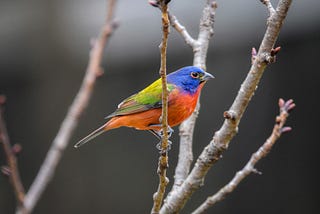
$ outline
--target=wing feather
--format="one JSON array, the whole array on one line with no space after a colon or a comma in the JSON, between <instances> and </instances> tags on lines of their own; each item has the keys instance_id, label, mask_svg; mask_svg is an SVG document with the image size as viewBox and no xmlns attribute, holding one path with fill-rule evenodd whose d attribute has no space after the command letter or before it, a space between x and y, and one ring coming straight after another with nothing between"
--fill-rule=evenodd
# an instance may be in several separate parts
<instances>
[{"instance_id":1,"label":"wing feather","mask_svg":"<svg viewBox=\"0 0 320 214\"><path fill-rule=\"evenodd\" d=\"M162 104L161 99L162 101L162 90L161 79L159 79L141 91L129 97L121 102L115 112L114 112L106 117L106 118L110 118L116 116L127 115L141 112L146 111L150 109L161 108ZM172 84L168 84L168 89L169 93L175 88Z\"/></svg>"}]
</instances>

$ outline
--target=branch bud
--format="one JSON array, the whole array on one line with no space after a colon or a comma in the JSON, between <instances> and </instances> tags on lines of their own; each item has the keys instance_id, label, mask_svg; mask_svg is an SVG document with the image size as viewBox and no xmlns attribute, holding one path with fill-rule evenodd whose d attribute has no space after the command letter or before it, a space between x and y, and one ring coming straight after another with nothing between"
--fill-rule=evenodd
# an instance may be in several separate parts
<instances>
[{"instance_id":1,"label":"branch bud","mask_svg":"<svg viewBox=\"0 0 320 214\"><path fill-rule=\"evenodd\" d=\"M22 146L19 144L14 144L11 149L12 149L12 152L16 155L22 151Z\"/></svg>"},{"instance_id":2,"label":"branch bud","mask_svg":"<svg viewBox=\"0 0 320 214\"><path fill-rule=\"evenodd\" d=\"M10 166L1 166L1 171L4 175L9 176L11 175L11 171L9 167Z\"/></svg>"},{"instance_id":3,"label":"branch bud","mask_svg":"<svg viewBox=\"0 0 320 214\"><path fill-rule=\"evenodd\" d=\"M285 126L287 127L283 127L281 130L281 133L284 133L289 132L293 129L291 127Z\"/></svg>"},{"instance_id":4,"label":"branch bud","mask_svg":"<svg viewBox=\"0 0 320 214\"><path fill-rule=\"evenodd\" d=\"M151 6L155 7L159 7L160 3L159 0L150 0L148 1Z\"/></svg>"},{"instance_id":5,"label":"branch bud","mask_svg":"<svg viewBox=\"0 0 320 214\"><path fill-rule=\"evenodd\" d=\"M0 105L1 105L5 104L6 100L6 96L4 95L0 95Z\"/></svg>"}]
</instances>

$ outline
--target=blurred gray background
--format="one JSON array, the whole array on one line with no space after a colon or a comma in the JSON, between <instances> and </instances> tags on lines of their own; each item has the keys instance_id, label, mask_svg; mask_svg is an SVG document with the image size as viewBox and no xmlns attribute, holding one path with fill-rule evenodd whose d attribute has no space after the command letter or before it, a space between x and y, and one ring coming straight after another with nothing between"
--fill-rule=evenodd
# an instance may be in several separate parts
<instances>
[{"instance_id":1,"label":"blurred gray background","mask_svg":"<svg viewBox=\"0 0 320 214\"><path fill-rule=\"evenodd\" d=\"M236 171L243 167L252 153L259 148L271 132L278 109L277 102L279 97L295 99L297 106L287 123L294 128L291 133L283 135L270 154L256 166L263 175L249 175L231 195L211 209L209 213L319 213L319 200L315 197L319 190L318 180L319 123L318 104L319 92L320 2L316 0L299 1L295 0L291 7L277 43L282 49L277 58L277 62L268 67L256 92L240 124L239 133L233 140L221 160L209 171L204 187L194 194L182 213L190 213L209 195L214 193L231 179ZM160 56L158 48L161 38L160 12L147 4L147 0L135 1L124 0L117 3L116 16L120 24L106 48L103 63L105 74L98 79L92 99L64 155L53 179L35 209L34 213L54 214L59 213L149 213L152 205L152 195L157 188L158 180L156 172L158 153L155 147L157 140L149 133L126 128L111 131L95 139L93 143L78 150L73 149L74 143L104 122L104 117L113 111L120 101L158 78ZM80 86L88 60L91 39L97 35L104 20L106 1L71 0L59 1L46 0L10 1L0 0L0 93L7 96L5 115L11 141L23 145L23 150L19 155L19 166L24 186L28 189L39 168L67 110ZM267 10L258 0L250 1L246 0L218 1L214 37L210 44L207 68L216 78L206 84L201 97L202 106L194 137L194 153L196 158L223 122L223 112L229 108L250 66L250 53L253 46L258 48L266 27ZM204 1L193 1L173 0L169 7L194 37L198 34L198 24ZM168 53L168 71L173 71L181 67L192 64L192 51L175 31L170 31ZM0 175L0 213L13 213L15 208L14 194L7 177ZM172 185L174 168L176 164L178 151L178 132L175 128L170 156L169 177ZM5 165L4 153L0 148L0 164Z\"/></svg>"}]
</instances>

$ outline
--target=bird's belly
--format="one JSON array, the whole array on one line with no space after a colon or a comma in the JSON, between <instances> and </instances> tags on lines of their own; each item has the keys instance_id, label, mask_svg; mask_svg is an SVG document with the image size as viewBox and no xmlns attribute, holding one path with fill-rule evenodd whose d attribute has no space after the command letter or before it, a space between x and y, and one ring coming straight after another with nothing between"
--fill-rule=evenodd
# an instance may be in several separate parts
<instances>
[{"instance_id":1,"label":"bird's belly","mask_svg":"<svg viewBox=\"0 0 320 214\"><path fill-rule=\"evenodd\" d=\"M140 130L157 129L156 127L152 128L151 129L150 125L160 124L159 119L161 115L162 111L160 107L159 109L153 109L138 113L114 117L114 124L112 128L115 128L123 126L132 127L137 129Z\"/></svg>"}]
</instances>

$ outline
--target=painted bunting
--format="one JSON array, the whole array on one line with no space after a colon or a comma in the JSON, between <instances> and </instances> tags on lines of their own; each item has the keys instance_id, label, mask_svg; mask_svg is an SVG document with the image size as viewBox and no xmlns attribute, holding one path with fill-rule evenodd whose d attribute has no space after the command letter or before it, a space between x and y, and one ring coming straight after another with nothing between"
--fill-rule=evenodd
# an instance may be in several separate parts
<instances>
[{"instance_id":1,"label":"painted bunting","mask_svg":"<svg viewBox=\"0 0 320 214\"><path fill-rule=\"evenodd\" d=\"M90 134L79 141L74 147L77 148L106 131L124 126L135 128L139 130L148 130L154 133L158 134L162 127L160 120L162 112L162 88L161 79L159 78L149 86L137 93L127 98L119 104L117 110L105 118L112 118L102 126L94 131ZM168 101L168 125L171 127L178 125L190 116L195 109L200 92L205 82L214 77L210 74L195 66L188 66L180 69L167 75Z\"/></svg>"}]
</instances>

